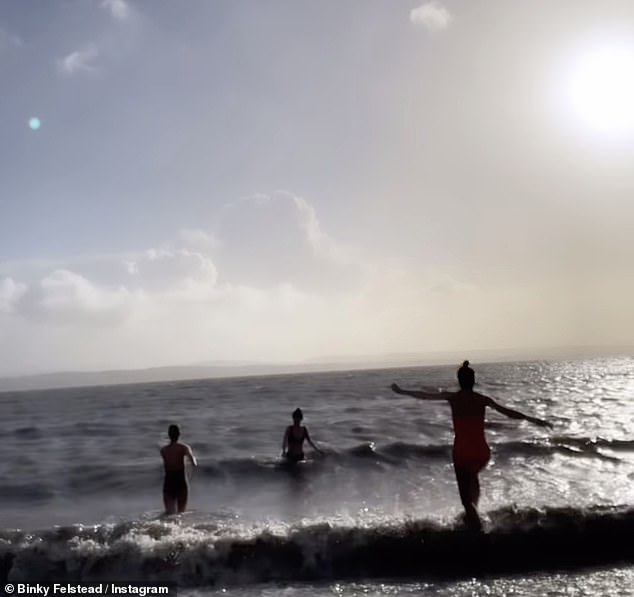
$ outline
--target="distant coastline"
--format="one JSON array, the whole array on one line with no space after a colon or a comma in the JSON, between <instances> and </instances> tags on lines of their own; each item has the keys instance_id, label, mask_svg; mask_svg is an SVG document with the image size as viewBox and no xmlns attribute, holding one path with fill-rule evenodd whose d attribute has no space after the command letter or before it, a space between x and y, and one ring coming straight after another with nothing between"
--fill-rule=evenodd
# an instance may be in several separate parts
<instances>
[{"instance_id":1,"label":"distant coastline","mask_svg":"<svg viewBox=\"0 0 634 597\"><path fill-rule=\"evenodd\" d=\"M35 390L177 381L199 379L256 376L373 369L421 366L436 366L456 364L467 358L474 363L561 359L596 358L614 356L634 356L634 346L620 347L567 347L540 349L472 350L430 353L401 353L371 356L345 357L332 356L292 363L245 363L233 362L198 364L178 366L164 366L136 369L117 369L97 371L64 371L0 377L0 392Z\"/></svg>"}]
</instances>

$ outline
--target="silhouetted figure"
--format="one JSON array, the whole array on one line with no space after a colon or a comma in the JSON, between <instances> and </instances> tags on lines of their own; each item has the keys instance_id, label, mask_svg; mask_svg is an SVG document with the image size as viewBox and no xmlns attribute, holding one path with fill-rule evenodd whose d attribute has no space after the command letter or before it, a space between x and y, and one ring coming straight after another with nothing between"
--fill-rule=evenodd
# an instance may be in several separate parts
<instances>
[{"instance_id":1,"label":"silhouetted figure","mask_svg":"<svg viewBox=\"0 0 634 597\"><path fill-rule=\"evenodd\" d=\"M502 406L489 397L473 391L475 380L475 373L469 366L469 361L465 361L456 374L461 389L456 392L441 392L437 393L405 390L394 383L390 386L394 392L425 400L447 400L451 407L454 428L453 463L461 501L465 509L466 523L477 529L482 528L477 509L480 493L478 474L488 463L490 456L490 449L486 441L484 432L485 410L487 406L510 418L523 419L540 426L553 427L548 422Z\"/></svg>"},{"instance_id":2,"label":"silhouetted figure","mask_svg":"<svg viewBox=\"0 0 634 597\"><path fill-rule=\"evenodd\" d=\"M305 459L303 448L304 441L308 442L315 451L320 452L322 451L311 441L307 427L300 425L304 415L299 407L292 414L293 424L287 427L283 438L282 451L282 457L286 458L289 463L296 463Z\"/></svg>"},{"instance_id":3,"label":"silhouetted figure","mask_svg":"<svg viewBox=\"0 0 634 597\"><path fill-rule=\"evenodd\" d=\"M180 432L178 425L169 425L168 434L171 443L161 448L160 452L164 462L165 474L163 490L163 496L166 514L182 513L186 510L188 495L188 484L185 472L185 458L189 459L193 466L197 466L197 462L189 445L179 442Z\"/></svg>"}]
</instances>

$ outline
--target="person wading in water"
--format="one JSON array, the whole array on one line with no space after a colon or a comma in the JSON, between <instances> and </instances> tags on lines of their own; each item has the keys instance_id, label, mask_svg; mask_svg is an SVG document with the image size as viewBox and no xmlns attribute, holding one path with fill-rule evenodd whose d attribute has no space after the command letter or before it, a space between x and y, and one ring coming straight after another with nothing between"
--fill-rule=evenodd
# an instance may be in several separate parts
<instances>
[{"instance_id":1,"label":"person wading in water","mask_svg":"<svg viewBox=\"0 0 634 597\"><path fill-rule=\"evenodd\" d=\"M293 424L287 427L283 438L282 449L282 457L286 459L289 463L296 463L304 460L305 456L303 450L303 445L304 441L308 442L315 451L320 452L322 451L311 441L307 427L300 425L304 415L299 407L292 414Z\"/></svg>"},{"instance_id":2,"label":"person wading in water","mask_svg":"<svg viewBox=\"0 0 634 597\"><path fill-rule=\"evenodd\" d=\"M164 505L166 514L182 513L186 510L188 495L188 484L185 472L185 457L189 460L194 467L198 465L190 447L186 444L179 442L180 432L178 425L170 425L168 429L169 443L160 450L164 465L165 473L163 492Z\"/></svg>"}]
</instances>

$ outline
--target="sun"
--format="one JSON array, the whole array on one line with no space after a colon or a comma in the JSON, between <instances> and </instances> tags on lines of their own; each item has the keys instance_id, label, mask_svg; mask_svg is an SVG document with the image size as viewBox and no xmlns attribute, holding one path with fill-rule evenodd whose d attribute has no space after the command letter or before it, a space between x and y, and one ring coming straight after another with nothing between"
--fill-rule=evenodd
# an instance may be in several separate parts
<instances>
[{"instance_id":1,"label":"sun","mask_svg":"<svg viewBox=\"0 0 634 597\"><path fill-rule=\"evenodd\" d=\"M634 45L624 44L603 44L586 50L578 55L570 72L567 87L569 104L575 116L587 126L601 133L612 134L625 134L634 133Z\"/></svg>"}]
</instances>

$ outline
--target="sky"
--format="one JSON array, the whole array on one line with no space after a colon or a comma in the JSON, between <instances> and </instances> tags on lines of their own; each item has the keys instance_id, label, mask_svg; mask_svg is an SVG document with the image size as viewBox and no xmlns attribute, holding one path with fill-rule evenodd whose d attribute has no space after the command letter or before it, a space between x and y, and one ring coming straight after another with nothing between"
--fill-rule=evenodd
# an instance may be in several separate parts
<instances>
[{"instance_id":1,"label":"sky","mask_svg":"<svg viewBox=\"0 0 634 597\"><path fill-rule=\"evenodd\" d=\"M634 281L630 262L634 247L634 4L630 0L509 2L505 0L325 0L321 1L203 0L0 0L0 376L67 370L97 370L234 361L284 363L333 357L456 351L468 359L469 351L634 344Z\"/></svg>"}]
</instances>

